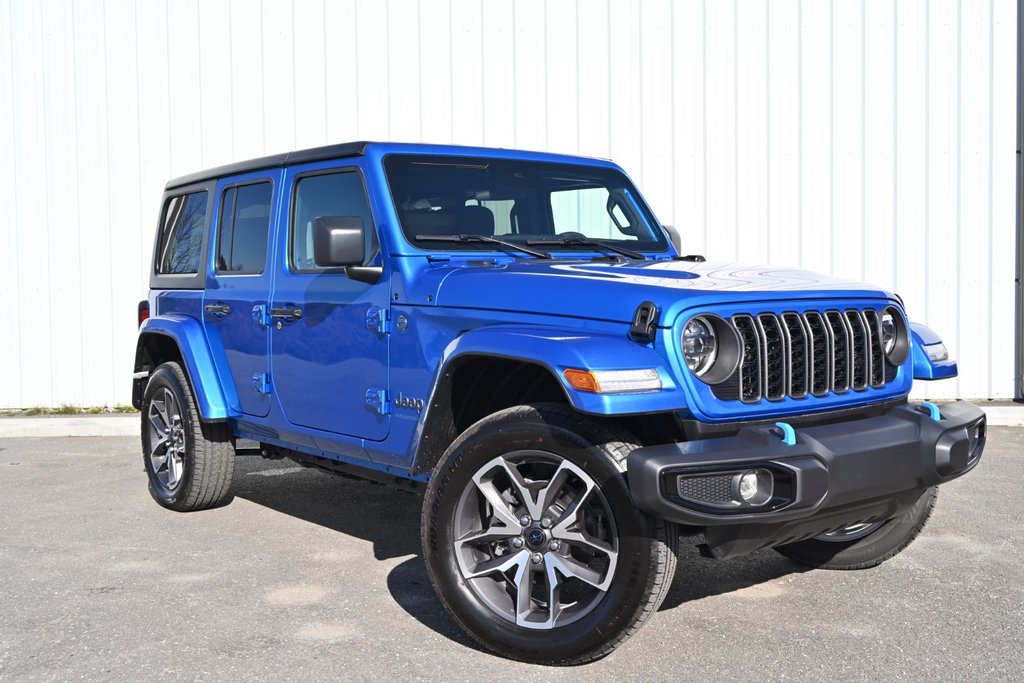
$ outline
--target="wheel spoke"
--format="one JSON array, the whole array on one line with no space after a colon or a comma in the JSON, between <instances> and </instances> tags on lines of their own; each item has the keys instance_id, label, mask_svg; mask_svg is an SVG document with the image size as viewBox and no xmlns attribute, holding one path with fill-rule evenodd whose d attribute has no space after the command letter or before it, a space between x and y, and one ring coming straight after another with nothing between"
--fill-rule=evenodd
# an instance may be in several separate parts
<instances>
[{"instance_id":1,"label":"wheel spoke","mask_svg":"<svg viewBox=\"0 0 1024 683\"><path fill-rule=\"evenodd\" d=\"M609 557L615 557L616 553L613 546L603 541L597 539L584 532L573 530L565 531L553 535L560 540L585 547L591 550L599 552Z\"/></svg>"},{"instance_id":2,"label":"wheel spoke","mask_svg":"<svg viewBox=\"0 0 1024 683\"><path fill-rule=\"evenodd\" d=\"M559 465L556 471L548 482L538 493L537 512L533 519L540 519L547 515L548 511L557 499L559 494L570 476L577 473L578 469L573 464L564 459ZM588 484L587 492L582 495L589 493L590 485Z\"/></svg>"},{"instance_id":3,"label":"wheel spoke","mask_svg":"<svg viewBox=\"0 0 1024 683\"><path fill-rule=\"evenodd\" d=\"M494 462L503 469L508 476L515 490L516 495L527 509L527 513L534 519L540 519L543 514L543 509L530 487L518 470L518 468L503 458L499 458Z\"/></svg>"},{"instance_id":4,"label":"wheel spoke","mask_svg":"<svg viewBox=\"0 0 1024 683\"><path fill-rule=\"evenodd\" d=\"M162 431L165 431L169 429L171 425L171 421L168 415L167 396L168 396L167 392L164 392L164 397L162 401L153 400L152 405L156 411L158 416L162 421L164 426Z\"/></svg>"},{"instance_id":5,"label":"wheel spoke","mask_svg":"<svg viewBox=\"0 0 1024 683\"><path fill-rule=\"evenodd\" d=\"M457 548L467 544L471 546L482 544L517 536L521 533L518 525L514 528L493 525L486 529L468 533L455 541Z\"/></svg>"},{"instance_id":6,"label":"wheel spoke","mask_svg":"<svg viewBox=\"0 0 1024 683\"><path fill-rule=\"evenodd\" d=\"M154 473L160 471L167 463L170 453L166 447L166 443L163 443L164 447L163 452L158 454L155 448L150 458Z\"/></svg>"},{"instance_id":7,"label":"wheel spoke","mask_svg":"<svg viewBox=\"0 0 1024 683\"><path fill-rule=\"evenodd\" d=\"M495 573L503 573L514 567L518 566L520 571L524 568L528 569L529 557L529 553L524 550L511 555L500 556L477 563L474 567L465 573L465 579L471 579L491 575Z\"/></svg>"},{"instance_id":8,"label":"wheel spoke","mask_svg":"<svg viewBox=\"0 0 1024 683\"><path fill-rule=\"evenodd\" d=\"M571 557L554 554L549 554L547 560L552 567L564 576L579 579L600 590L606 590L611 581L611 572L606 572L607 576L603 578L601 573Z\"/></svg>"},{"instance_id":9,"label":"wheel spoke","mask_svg":"<svg viewBox=\"0 0 1024 683\"><path fill-rule=\"evenodd\" d=\"M510 507L508 502L504 499L493 483L490 478L486 478L482 477L478 474L474 479L475 485L490 505L493 515L502 526L517 529L519 528L519 521Z\"/></svg>"},{"instance_id":10,"label":"wheel spoke","mask_svg":"<svg viewBox=\"0 0 1024 683\"><path fill-rule=\"evenodd\" d=\"M178 417L178 412L175 398L173 394L170 390L165 388L164 393L164 403L165 413L164 418L166 419L169 426L173 424L175 418Z\"/></svg>"},{"instance_id":11,"label":"wheel spoke","mask_svg":"<svg viewBox=\"0 0 1024 683\"><path fill-rule=\"evenodd\" d=\"M527 622L530 615L533 610L532 597L533 583L535 572L531 570L528 559L519 566L514 579L516 590L516 624L523 625Z\"/></svg>"},{"instance_id":12,"label":"wheel spoke","mask_svg":"<svg viewBox=\"0 0 1024 683\"><path fill-rule=\"evenodd\" d=\"M180 475L181 467L176 454L174 450L168 450L167 457L167 483L168 487L173 487Z\"/></svg>"},{"instance_id":13,"label":"wheel spoke","mask_svg":"<svg viewBox=\"0 0 1024 683\"><path fill-rule=\"evenodd\" d=\"M548 591L548 615L547 626L551 627L555 624L561 611L560 594L561 580L555 571L556 567L552 562L547 562L545 568L545 573Z\"/></svg>"}]
</instances>

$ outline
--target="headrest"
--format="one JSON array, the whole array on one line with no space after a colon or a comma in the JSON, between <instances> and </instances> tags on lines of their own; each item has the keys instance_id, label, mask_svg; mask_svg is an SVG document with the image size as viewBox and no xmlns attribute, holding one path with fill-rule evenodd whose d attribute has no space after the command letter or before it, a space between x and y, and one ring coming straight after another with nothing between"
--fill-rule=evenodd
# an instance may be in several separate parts
<instances>
[{"instance_id":1,"label":"headrest","mask_svg":"<svg viewBox=\"0 0 1024 683\"><path fill-rule=\"evenodd\" d=\"M493 236L494 232L495 222L494 215L492 211L486 207L477 205L469 205L462 208L460 213L458 229L460 233Z\"/></svg>"}]
</instances>

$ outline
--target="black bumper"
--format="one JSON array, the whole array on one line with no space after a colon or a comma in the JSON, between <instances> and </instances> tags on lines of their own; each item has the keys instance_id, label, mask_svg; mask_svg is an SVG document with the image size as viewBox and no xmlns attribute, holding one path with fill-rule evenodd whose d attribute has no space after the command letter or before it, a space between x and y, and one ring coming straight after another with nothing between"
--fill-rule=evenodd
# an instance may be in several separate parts
<instances>
[{"instance_id":1,"label":"black bumper","mask_svg":"<svg viewBox=\"0 0 1024 683\"><path fill-rule=\"evenodd\" d=\"M628 481L638 507L667 520L704 529L707 547L717 558L744 554L760 548L790 543L858 523L892 518L914 503L924 489L960 477L978 464L985 442L985 413L971 403L957 402L941 406L941 419L935 420L925 411L909 404L897 406L878 416L796 429L796 444L786 446L778 429L767 425L744 427L735 436L652 446L635 450L628 458ZM725 507L680 495L679 476L722 476L753 469L771 471L775 489L771 500L758 507Z\"/></svg>"}]
</instances>

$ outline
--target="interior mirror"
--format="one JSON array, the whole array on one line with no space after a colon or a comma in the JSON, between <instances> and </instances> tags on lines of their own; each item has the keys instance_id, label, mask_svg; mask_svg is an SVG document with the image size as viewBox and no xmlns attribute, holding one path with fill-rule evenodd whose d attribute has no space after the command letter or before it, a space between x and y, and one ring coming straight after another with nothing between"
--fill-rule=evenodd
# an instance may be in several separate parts
<instances>
[{"instance_id":1,"label":"interior mirror","mask_svg":"<svg viewBox=\"0 0 1024 683\"><path fill-rule=\"evenodd\" d=\"M663 227L668 234L670 240L677 252L682 253L681 248L681 234L671 225L663 225Z\"/></svg>"},{"instance_id":2,"label":"interior mirror","mask_svg":"<svg viewBox=\"0 0 1024 683\"><path fill-rule=\"evenodd\" d=\"M314 261L318 267L336 267L357 266L363 263L365 250L362 218L354 216L319 216L313 222L313 243Z\"/></svg>"}]
</instances>

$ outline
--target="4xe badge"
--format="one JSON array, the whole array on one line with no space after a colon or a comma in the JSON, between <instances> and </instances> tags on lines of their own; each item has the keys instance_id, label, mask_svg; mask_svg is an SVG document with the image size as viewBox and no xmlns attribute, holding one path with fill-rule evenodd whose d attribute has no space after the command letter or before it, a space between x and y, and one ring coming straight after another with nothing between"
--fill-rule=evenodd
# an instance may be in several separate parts
<instances>
[{"instance_id":1,"label":"4xe badge","mask_svg":"<svg viewBox=\"0 0 1024 683\"><path fill-rule=\"evenodd\" d=\"M410 397L404 395L400 392L395 401L396 408L405 408L414 410L418 413L421 413L424 407L425 403L423 399Z\"/></svg>"}]
</instances>

